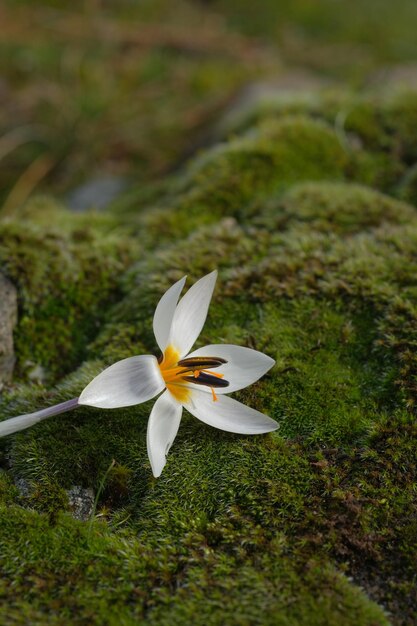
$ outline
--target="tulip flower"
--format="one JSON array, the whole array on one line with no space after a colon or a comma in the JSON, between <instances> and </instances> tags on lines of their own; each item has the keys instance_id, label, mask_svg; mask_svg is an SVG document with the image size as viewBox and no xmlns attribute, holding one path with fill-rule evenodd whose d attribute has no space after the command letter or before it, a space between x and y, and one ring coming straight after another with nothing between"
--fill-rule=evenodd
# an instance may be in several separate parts
<instances>
[{"instance_id":1,"label":"tulip flower","mask_svg":"<svg viewBox=\"0 0 417 626\"><path fill-rule=\"evenodd\" d=\"M150 414L147 431L147 450L154 477L159 477L166 463L166 457L179 429L183 408L203 422L222 430L240 434L259 434L277 430L278 424L273 419L225 395L243 388L255 382L274 365L274 360L262 353L245 347L226 344L212 344L190 352L205 323L217 276L217 270L198 280L178 302L186 277L182 278L168 289L159 302L154 315L153 326L155 337L162 354L159 359L152 355L133 356L117 362L100 373L83 390L80 397L34 413L17 417L0 423L0 436L21 430L47 417L83 405L109 409L137 405L158 396Z\"/></svg>"}]
</instances>

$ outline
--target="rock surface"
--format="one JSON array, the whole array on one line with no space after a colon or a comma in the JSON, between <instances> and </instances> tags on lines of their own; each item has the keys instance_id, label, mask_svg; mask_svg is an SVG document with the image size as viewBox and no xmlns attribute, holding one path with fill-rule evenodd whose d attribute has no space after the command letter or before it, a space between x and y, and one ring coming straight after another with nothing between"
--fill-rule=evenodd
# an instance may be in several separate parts
<instances>
[{"instance_id":1,"label":"rock surface","mask_svg":"<svg viewBox=\"0 0 417 626\"><path fill-rule=\"evenodd\" d=\"M93 178L71 192L68 196L68 205L73 211L82 212L91 209L103 210L116 199L127 186L127 181L121 177L111 176L102 176Z\"/></svg>"},{"instance_id":2,"label":"rock surface","mask_svg":"<svg viewBox=\"0 0 417 626\"><path fill-rule=\"evenodd\" d=\"M14 286L4 275L0 273L0 390L3 382L11 378L15 361L13 338L13 333L17 320L17 292Z\"/></svg>"},{"instance_id":3,"label":"rock surface","mask_svg":"<svg viewBox=\"0 0 417 626\"><path fill-rule=\"evenodd\" d=\"M88 521L91 517L93 511L94 499L94 491L90 488L85 489L79 486L72 486L67 492L69 502L69 506L75 519L82 521Z\"/></svg>"}]
</instances>

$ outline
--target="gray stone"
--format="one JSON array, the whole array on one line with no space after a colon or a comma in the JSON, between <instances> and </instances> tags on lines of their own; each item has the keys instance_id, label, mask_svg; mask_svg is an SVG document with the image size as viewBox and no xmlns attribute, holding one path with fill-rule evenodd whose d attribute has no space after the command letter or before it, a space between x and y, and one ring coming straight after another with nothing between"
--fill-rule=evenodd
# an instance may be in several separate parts
<instances>
[{"instance_id":1,"label":"gray stone","mask_svg":"<svg viewBox=\"0 0 417 626\"><path fill-rule=\"evenodd\" d=\"M82 212L92 208L94 209L103 210L119 195L127 188L127 182L124 178L116 176L104 176L94 178L73 190L69 195L67 199L69 208L76 212Z\"/></svg>"},{"instance_id":2,"label":"gray stone","mask_svg":"<svg viewBox=\"0 0 417 626\"><path fill-rule=\"evenodd\" d=\"M68 498L68 502L71 515L76 519L82 521L87 521L90 519L94 509L94 491L90 488L84 488L80 486L74 486L66 491ZM21 505L30 507L30 497L34 494L35 484L27 479L21 478L16 478L14 482L19 492L20 497L22 498Z\"/></svg>"},{"instance_id":3,"label":"gray stone","mask_svg":"<svg viewBox=\"0 0 417 626\"><path fill-rule=\"evenodd\" d=\"M0 273L0 389L3 383L11 377L15 361L13 342L13 330L17 321L17 292L14 286L5 276Z\"/></svg>"},{"instance_id":4,"label":"gray stone","mask_svg":"<svg viewBox=\"0 0 417 626\"><path fill-rule=\"evenodd\" d=\"M80 486L75 486L67 490L68 499L71 511L74 518L83 521L89 520L92 514L94 507L94 491L90 488L84 488Z\"/></svg>"},{"instance_id":5,"label":"gray stone","mask_svg":"<svg viewBox=\"0 0 417 626\"><path fill-rule=\"evenodd\" d=\"M15 484L18 490L19 494L22 498L29 498L33 493L33 487L31 483L27 480L23 478L18 478L15 480Z\"/></svg>"}]
</instances>

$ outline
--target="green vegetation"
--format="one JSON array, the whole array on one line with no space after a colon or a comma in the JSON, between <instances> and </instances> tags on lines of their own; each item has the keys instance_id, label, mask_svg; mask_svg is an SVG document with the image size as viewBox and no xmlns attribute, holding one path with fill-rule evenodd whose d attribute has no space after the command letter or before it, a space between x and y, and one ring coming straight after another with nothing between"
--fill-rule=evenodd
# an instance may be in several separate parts
<instances>
[{"instance_id":1,"label":"green vegetation","mask_svg":"<svg viewBox=\"0 0 417 626\"><path fill-rule=\"evenodd\" d=\"M0 179L0 191L7 210L13 210L41 182L45 188L62 192L96 174L115 173L145 180L170 168L185 153L192 149L195 140L243 81L265 72L261 67L265 54L256 50L249 39L229 32L215 16L208 14L203 24L199 9L193 3L177 0L174 7L168 0L146 1L137 5L122 1L113 7L108 3L95 10L93 4L77 1L70 3L6 2L2 8L2 38L0 42L0 61L3 105L0 117L2 172ZM266 57L266 72L271 61ZM10 115L14 125L10 129Z\"/></svg>"},{"instance_id":2,"label":"green vegetation","mask_svg":"<svg viewBox=\"0 0 417 626\"><path fill-rule=\"evenodd\" d=\"M42 366L41 379L53 379L70 371L84 357L86 340L96 331L103 319L103 306L112 302L120 295L119 276L132 260L138 247L133 241L114 230L114 220L104 216L73 216L54 202L42 197L30 203L12 219L5 219L0 225L0 262L3 270L19 289L19 329L16 335L16 348L18 356L18 372L29 374L37 364Z\"/></svg>"},{"instance_id":3,"label":"green vegetation","mask_svg":"<svg viewBox=\"0 0 417 626\"><path fill-rule=\"evenodd\" d=\"M322 2L322 12L303 0L291 4L267 2L255 21L250 3L242 2L239 14L220 0L211 4L180 2L176 12L161 1L136 5L122 1L117 13L106 4L91 41L87 36L95 9L62 12L51 2L41 4L42 23L22 43L35 7L22 1L14 19L6 8L11 63L29 56L38 72L9 69L15 92L47 76L57 100L69 91L75 69L80 83L67 114L69 126L79 120L73 146L50 139L52 149L66 151L65 159L45 177L43 188L61 192L120 151L123 171L136 175L136 182L104 212L71 213L64 204L42 195L19 203L14 174L32 162L34 154L18 149L3 174L7 189L5 206L0 212L0 265L19 290L19 319L15 337L17 364L14 379L0 398L1 419L74 397L104 366L136 353L158 353L151 322L158 299L173 282L188 273L189 284L216 267L220 273L208 319L198 343L234 343L261 350L276 359L276 366L258 383L235 394L238 399L276 418L281 429L266 436L246 437L218 431L185 414L161 478L153 479L146 451L146 425L152 402L116 411L81 407L0 441L0 622L7 624L153 624L325 626L412 626L417 621L416 374L417 273L416 96L411 89L391 92L376 86L358 94L351 85L381 63L416 58L406 21L415 11L410 2L394 15L386 2L368 43L366 71L354 65L365 54L362 34L368 32L371 3L363 8L363 25L356 22L359 3L337 16L332 2ZM233 107L214 124L214 113L259 66L261 76L269 76L277 56L270 41L284 41L284 57L317 66L320 46L336 53L320 67L323 75L332 75L343 59L350 82L340 87L293 92L280 89ZM67 490L75 485L93 489L98 501L90 521L72 519ZM203 120L212 142L174 172L152 180L200 140ZM298 24L302 35L292 46L284 36L289 24ZM37 105L24 115L40 120L43 109ZM131 20L148 25L135 37ZM45 44L44 33L50 23L57 31ZM315 42L309 63L303 42ZM62 67L54 57L58 44L63 47ZM71 80L57 84L57 75L70 71ZM349 42L358 56L339 52ZM397 32L404 32L403 47L393 41ZM113 132L106 138L97 131L102 125ZM108 76L109 58L119 74ZM252 33L264 35L256 48ZM281 31L272 29L281 12ZM195 30L203 14L208 22Z\"/></svg>"}]
</instances>

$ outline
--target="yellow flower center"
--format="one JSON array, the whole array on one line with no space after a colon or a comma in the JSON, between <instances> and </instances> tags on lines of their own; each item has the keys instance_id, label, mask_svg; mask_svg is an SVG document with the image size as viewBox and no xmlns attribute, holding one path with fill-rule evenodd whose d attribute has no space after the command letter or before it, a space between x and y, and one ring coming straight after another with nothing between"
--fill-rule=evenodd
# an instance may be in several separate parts
<instances>
[{"instance_id":1,"label":"yellow flower center","mask_svg":"<svg viewBox=\"0 0 417 626\"><path fill-rule=\"evenodd\" d=\"M177 363L178 363L180 355L178 351L170 344L165 350L162 361L159 365L161 373L167 388L177 401L181 403L184 403L188 401L190 396L190 390L182 380L179 375L183 370L185 368L178 367Z\"/></svg>"},{"instance_id":2,"label":"yellow flower center","mask_svg":"<svg viewBox=\"0 0 417 626\"><path fill-rule=\"evenodd\" d=\"M214 401L218 401L214 389L216 387L225 387L230 384L223 379L223 374L211 371L212 368L218 367L227 362L223 359L218 357L191 357L180 360L180 353L170 344L166 349L162 359L159 364L161 373L167 388L177 401L183 404L189 400L191 390L188 383L193 383L210 387Z\"/></svg>"}]
</instances>

